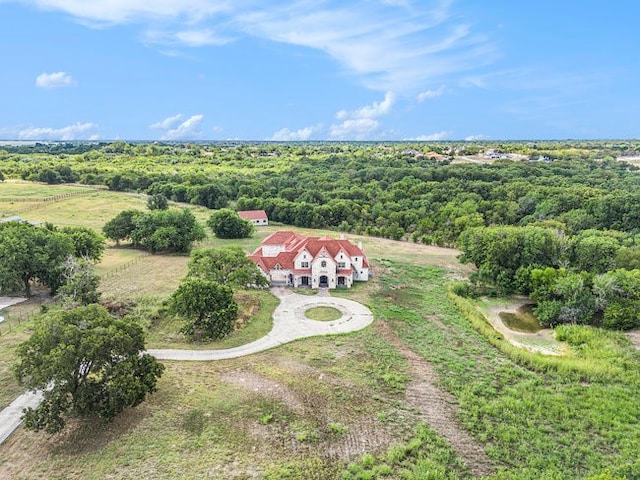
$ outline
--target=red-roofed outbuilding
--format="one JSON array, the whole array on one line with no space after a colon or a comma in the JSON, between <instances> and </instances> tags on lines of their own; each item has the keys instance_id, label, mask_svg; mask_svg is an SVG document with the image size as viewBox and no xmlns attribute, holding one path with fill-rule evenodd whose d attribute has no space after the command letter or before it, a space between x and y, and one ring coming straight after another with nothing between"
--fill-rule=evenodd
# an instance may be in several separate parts
<instances>
[{"instance_id":1,"label":"red-roofed outbuilding","mask_svg":"<svg viewBox=\"0 0 640 480\"><path fill-rule=\"evenodd\" d=\"M238 211L238 215L242 218L247 220L251 222L257 226L264 226L268 225L268 218L267 213L263 210L251 210L247 211Z\"/></svg>"}]
</instances>

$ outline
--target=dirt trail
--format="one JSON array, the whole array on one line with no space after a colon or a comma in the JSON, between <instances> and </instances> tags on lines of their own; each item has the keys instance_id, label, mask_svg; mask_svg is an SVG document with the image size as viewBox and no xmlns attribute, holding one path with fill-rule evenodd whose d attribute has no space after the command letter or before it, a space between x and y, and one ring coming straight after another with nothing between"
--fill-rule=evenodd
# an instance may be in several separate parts
<instances>
[{"instance_id":1,"label":"dirt trail","mask_svg":"<svg viewBox=\"0 0 640 480\"><path fill-rule=\"evenodd\" d=\"M386 323L378 322L378 330L382 336L398 350L407 360L412 381L407 388L406 395L411 405L419 410L420 416L431 428L448 441L451 446L460 456L474 476L479 477L486 476L494 473L495 469L491 461L487 456L482 447L464 428L460 426L456 418L456 397L440 389L436 384L438 376L429 363L406 346L403 342L391 329Z\"/></svg>"},{"instance_id":2,"label":"dirt trail","mask_svg":"<svg viewBox=\"0 0 640 480\"><path fill-rule=\"evenodd\" d=\"M634 330L627 332L628 337L630 338L632 343L636 349L640 350L640 330Z\"/></svg>"}]
</instances>

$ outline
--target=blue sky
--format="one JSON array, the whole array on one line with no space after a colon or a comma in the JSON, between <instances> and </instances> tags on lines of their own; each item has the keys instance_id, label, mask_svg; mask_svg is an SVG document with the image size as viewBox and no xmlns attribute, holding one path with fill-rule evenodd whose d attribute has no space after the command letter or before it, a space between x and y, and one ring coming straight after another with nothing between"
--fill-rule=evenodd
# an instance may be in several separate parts
<instances>
[{"instance_id":1,"label":"blue sky","mask_svg":"<svg viewBox=\"0 0 640 480\"><path fill-rule=\"evenodd\" d=\"M614 138L640 138L640 55L636 21L640 16L640 3L629 0L605 1L419 0L0 0L0 139L39 140L127 139L136 140L427 140Z\"/></svg>"}]
</instances>

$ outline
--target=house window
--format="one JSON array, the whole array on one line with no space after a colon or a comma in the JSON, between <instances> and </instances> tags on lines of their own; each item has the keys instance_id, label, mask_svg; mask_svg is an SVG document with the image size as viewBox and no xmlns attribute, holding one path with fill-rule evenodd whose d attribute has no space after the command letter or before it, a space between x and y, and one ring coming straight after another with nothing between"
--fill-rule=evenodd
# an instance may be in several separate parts
<instances>
[{"instance_id":1,"label":"house window","mask_svg":"<svg viewBox=\"0 0 640 480\"><path fill-rule=\"evenodd\" d=\"M309 263L308 261L305 261L301 262L301 268L309 268Z\"/></svg>"},{"instance_id":2,"label":"house window","mask_svg":"<svg viewBox=\"0 0 640 480\"><path fill-rule=\"evenodd\" d=\"M321 267L324 268L327 266L327 263L324 259L321 263Z\"/></svg>"},{"instance_id":3,"label":"house window","mask_svg":"<svg viewBox=\"0 0 640 480\"><path fill-rule=\"evenodd\" d=\"M338 262L337 267L339 269L345 269L346 267L346 263L344 262Z\"/></svg>"},{"instance_id":4,"label":"house window","mask_svg":"<svg viewBox=\"0 0 640 480\"><path fill-rule=\"evenodd\" d=\"M274 267L275 269L276 270L280 270L283 268L278 264Z\"/></svg>"}]
</instances>

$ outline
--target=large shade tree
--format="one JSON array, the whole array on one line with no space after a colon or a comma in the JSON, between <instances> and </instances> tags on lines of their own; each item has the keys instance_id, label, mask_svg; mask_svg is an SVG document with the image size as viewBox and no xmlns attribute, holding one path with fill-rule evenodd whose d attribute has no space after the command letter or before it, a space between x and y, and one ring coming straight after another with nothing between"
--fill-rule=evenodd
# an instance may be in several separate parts
<instances>
[{"instance_id":1,"label":"large shade tree","mask_svg":"<svg viewBox=\"0 0 640 480\"><path fill-rule=\"evenodd\" d=\"M260 287L268 285L268 281L253 262L249 259L243 250L237 246L229 246L215 249L211 248L198 250L192 253L189 265L189 276L198 277L221 284L244 288L249 287Z\"/></svg>"},{"instance_id":2,"label":"large shade tree","mask_svg":"<svg viewBox=\"0 0 640 480\"><path fill-rule=\"evenodd\" d=\"M37 408L27 408L24 413L25 427L35 431L58 432L64 428L69 417L112 419L127 407L133 407L141 403L148 394L156 391L156 383L165 368L153 357L144 353L144 339L142 327L132 321L112 317L105 308L95 304L73 310L53 312L44 317L28 340L18 346L16 352L18 361L15 367L15 373L19 381L32 391L43 390L43 400Z\"/></svg>"},{"instance_id":3,"label":"large shade tree","mask_svg":"<svg viewBox=\"0 0 640 480\"><path fill-rule=\"evenodd\" d=\"M188 336L215 339L222 338L231 332L238 315L238 306L233 297L233 293L230 287L205 279L187 277L171 296L170 304L173 311L188 319L181 331Z\"/></svg>"},{"instance_id":4,"label":"large shade tree","mask_svg":"<svg viewBox=\"0 0 640 480\"><path fill-rule=\"evenodd\" d=\"M28 296L31 294L31 283L36 281L50 288L54 294L64 281L62 273L62 266L68 256L73 254L75 250L74 244L70 237L61 232L37 227L27 223L13 221L0 224L0 293L23 293Z\"/></svg>"},{"instance_id":5,"label":"large shade tree","mask_svg":"<svg viewBox=\"0 0 640 480\"><path fill-rule=\"evenodd\" d=\"M229 209L220 209L212 214L206 223L212 230L218 238L228 239L241 238L248 238L253 235L255 228L251 222L240 217L237 212Z\"/></svg>"},{"instance_id":6,"label":"large shade tree","mask_svg":"<svg viewBox=\"0 0 640 480\"><path fill-rule=\"evenodd\" d=\"M74 256L80 258L88 259L97 262L102 258L106 247L106 242L104 236L90 228L82 226L69 226L61 228L61 232L65 234L72 240L74 247Z\"/></svg>"}]
</instances>

